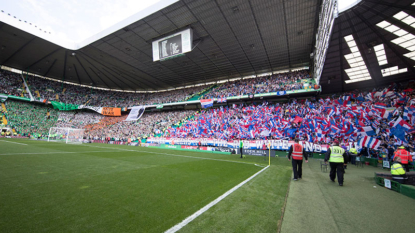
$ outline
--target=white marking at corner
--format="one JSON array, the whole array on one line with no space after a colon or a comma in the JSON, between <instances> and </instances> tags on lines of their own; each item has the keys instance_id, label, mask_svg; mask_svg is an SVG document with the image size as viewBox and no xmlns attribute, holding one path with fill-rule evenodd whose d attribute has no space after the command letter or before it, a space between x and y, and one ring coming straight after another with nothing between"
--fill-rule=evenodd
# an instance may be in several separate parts
<instances>
[{"instance_id":1,"label":"white marking at corner","mask_svg":"<svg viewBox=\"0 0 415 233\"><path fill-rule=\"evenodd\" d=\"M28 144L19 143L10 141L2 140L0 140L0 142L5 142L18 144L22 145L26 145L27 147Z\"/></svg>"},{"instance_id":2,"label":"white marking at corner","mask_svg":"<svg viewBox=\"0 0 415 233\"><path fill-rule=\"evenodd\" d=\"M267 166L247 179L228 191L201 209L196 212L192 215L188 217L184 220L178 224L164 232L167 233L174 233L176 232L185 226L192 221L205 212L213 206L222 200L229 195L242 186L246 183L248 182L268 168L270 166Z\"/></svg>"}]
</instances>

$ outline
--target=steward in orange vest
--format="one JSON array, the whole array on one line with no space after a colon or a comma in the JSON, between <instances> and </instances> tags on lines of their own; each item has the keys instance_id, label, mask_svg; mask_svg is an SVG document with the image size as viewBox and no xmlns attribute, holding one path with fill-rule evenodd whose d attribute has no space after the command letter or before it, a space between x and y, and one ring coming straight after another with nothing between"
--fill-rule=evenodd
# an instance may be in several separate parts
<instances>
[{"instance_id":1,"label":"steward in orange vest","mask_svg":"<svg viewBox=\"0 0 415 233\"><path fill-rule=\"evenodd\" d=\"M407 173L408 171L409 173L409 162L413 162L413 161L412 157L408 151L406 151L404 146L400 146L396 152L395 151L394 160L395 162L399 156L401 163L404 167Z\"/></svg>"},{"instance_id":2,"label":"steward in orange vest","mask_svg":"<svg viewBox=\"0 0 415 233\"><path fill-rule=\"evenodd\" d=\"M302 177L302 167L303 157L305 157L305 161L308 162L308 157L306 152L302 145L299 144L299 140L298 139L294 139L295 143L290 147L288 155L288 160L290 161L292 155L292 163L294 176L293 180L301 179Z\"/></svg>"}]
</instances>

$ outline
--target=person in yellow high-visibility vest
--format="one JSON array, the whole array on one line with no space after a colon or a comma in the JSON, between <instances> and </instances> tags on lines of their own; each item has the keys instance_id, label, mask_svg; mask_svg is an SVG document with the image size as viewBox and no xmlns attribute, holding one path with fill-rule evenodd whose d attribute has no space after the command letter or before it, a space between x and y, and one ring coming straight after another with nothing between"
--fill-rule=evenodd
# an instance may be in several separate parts
<instances>
[{"instance_id":1,"label":"person in yellow high-visibility vest","mask_svg":"<svg viewBox=\"0 0 415 233\"><path fill-rule=\"evenodd\" d=\"M343 186L344 178L344 162L347 161L347 154L345 150L339 146L339 141L335 139L334 141L333 139L333 146L328 149L325 155L325 162L326 164L328 160L329 161L330 167L330 180L335 183L336 174L337 172L337 175L339 186Z\"/></svg>"},{"instance_id":2,"label":"person in yellow high-visibility vest","mask_svg":"<svg viewBox=\"0 0 415 233\"><path fill-rule=\"evenodd\" d=\"M401 163L401 158L399 157L398 156L395 160L394 164L391 167L391 172L393 181L400 182L398 183L404 184L407 177L406 176L406 172L404 168Z\"/></svg>"},{"instance_id":3,"label":"person in yellow high-visibility vest","mask_svg":"<svg viewBox=\"0 0 415 233\"><path fill-rule=\"evenodd\" d=\"M352 147L352 148L349 149L349 154L351 162L351 164L355 165L356 163L356 157L358 153L356 149Z\"/></svg>"}]
</instances>

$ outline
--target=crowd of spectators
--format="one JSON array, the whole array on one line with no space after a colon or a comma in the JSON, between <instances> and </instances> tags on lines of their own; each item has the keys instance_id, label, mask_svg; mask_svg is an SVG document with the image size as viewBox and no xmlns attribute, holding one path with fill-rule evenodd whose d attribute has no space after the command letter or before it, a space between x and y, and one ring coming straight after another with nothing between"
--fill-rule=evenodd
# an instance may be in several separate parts
<instances>
[{"instance_id":1,"label":"crowd of spectators","mask_svg":"<svg viewBox=\"0 0 415 233\"><path fill-rule=\"evenodd\" d=\"M200 86L155 93L140 93L122 92L102 90L68 84L38 77L30 76L25 76L26 82L34 98L40 100L40 99L80 105L114 107L128 107L140 105L147 105L168 103L184 101L194 94L206 89L209 86ZM305 80L311 79L307 70L302 71L298 71L248 79L239 80L225 83L213 89L200 98L220 98L241 95L255 94L304 89ZM19 96L23 93L25 97L29 97L25 91L24 84L19 74L1 70L0 73L0 93L2 93Z\"/></svg>"},{"instance_id":2,"label":"crowd of spectators","mask_svg":"<svg viewBox=\"0 0 415 233\"><path fill-rule=\"evenodd\" d=\"M89 139L100 139L109 137L115 140L122 140L126 141L129 138L135 139L162 133L164 130L172 125L178 124L184 119L195 113L194 111L187 110L185 111L151 112L145 112L141 118L137 121L121 121L117 119L125 120L125 117L105 117L99 123L86 126L86 134ZM110 123L110 119L114 119Z\"/></svg>"},{"instance_id":3,"label":"crowd of spectators","mask_svg":"<svg viewBox=\"0 0 415 233\"><path fill-rule=\"evenodd\" d=\"M183 101L190 96L206 88L206 86L200 86L155 93L137 93L127 92L111 91L95 89L62 83L37 77L27 76L27 83L34 97L40 99L46 99L50 101L56 101L66 103L81 105L113 107L130 107L140 105L147 105L167 103L178 102Z\"/></svg>"},{"instance_id":4,"label":"crowd of spectators","mask_svg":"<svg viewBox=\"0 0 415 233\"><path fill-rule=\"evenodd\" d=\"M59 114L56 124L56 127L67 128L73 128L80 129L84 128L88 125L95 124L93 123L98 123L104 116L95 112L79 111L81 112L69 111L60 111Z\"/></svg>"},{"instance_id":5,"label":"crowd of spectators","mask_svg":"<svg viewBox=\"0 0 415 233\"><path fill-rule=\"evenodd\" d=\"M50 128L55 126L56 122L58 118L58 111L46 106L22 101L6 100L7 115L8 126L9 124L19 134L25 136L37 134L38 135L48 135Z\"/></svg>"},{"instance_id":6,"label":"crowd of spectators","mask_svg":"<svg viewBox=\"0 0 415 233\"><path fill-rule=\"evenodd\" d=\"M309 80L310 76L306 70L290 72L285 73L275 74L268 76L253 78L244 79L228 82L221 85L206 94L201 98L205 99L218 98L223 98L241 95L257 94L264 93L270 93L274 92L283 91L297 90L304 89L304 84L303 80Z\"/></svg>"},{"instance_id":7,"label":"crowd of spectators","mask_svg":"<svg viewBox=\"0 0 415 233\"><path fill-rule=\"evenodd\" d=\"M86 131L85 132L89 135L101 136L108 137L112 137L118 133L118 131L114 128L114 125L125 120L127 116L128 115L124 115L120 117L112 117L108 116L104 117L98 122L91 124L87 125L84 127Z\"/></svg>"},{"instance_id":8,"label":"crowd of spectators","mask_svg":"<svg viewBox=\"0 0 415 233\"><path fill-rule=\"evenodd\" d=\"M57 111L43 105L7 100L7 118L10 125L20 134L47 134L50 127L86 128L86 135L89 139L110 137L117 140L134 139L151 135L161 135L165 137L192 138L208 137L227 140L236 139L289 139L298 138L316 143L326 144L336 138L344 143L355 142L360 138L368 135L381 141L381 150L368 150L368 154L375 157L389 148L403 144L414 147L415 119L415 94L413 89L396 84L389 87L367 91L357 91L336 95L300 100L292 99L286 103L269 104L265 101L259 104L245 105L237 105L199 111L177 111L145 112L139 121L125 122L125 117L105 117L99 114L85 111L73 112ZM103 106L131 106L183 100L190 95L206 88L205 86L151 94L141 94L93 90L37 78L27 78L29 85L42 98L55 98L58 90L59 100L77 104L85 104ZM252 79L247 79L226 83L207 94L202 98L218 98L255 93L264 93L303 88L303 80L309 78L307 71L299 71ZM0 74L0 91L7 94L18 95L22 93L22 82L19 75L3 70ZM405 133L399 135L396 131L396 121L405 125Z\"/></svg>"},{"instance_id":9,"label":"crowd of spectators","mask_svg":"<svg viewBox=\"0 0 415 233\"><path fill-rule=\"evenodd\" d=\"M344 143L357 142L362 136L369 136L381 140L382 147L395 146L406 144L414 148L415 118L415 95L412 89L408 88L404 90L401 86L395 84L382 90L374 90L367 92L359 92L345 93L340 96L330 96L319 99L292 100L288 103L274 104L261 103L260 105L238 106L204 110L193 119L186 122L180 128L167 130L163 135L164 137L183 138L189 137L194 138L213 138L226 140L237 139L290 139L297 138L316 143L325 144L330 143L335 137ZM405 134L395 133L396 121L407 125Z\"/></svg>"},{"instance_id":10,"label":"crowd of spectators","mask_svg":"<svg viewBox=\"0 0 415 233\"><path fill-rule=\"evenodd\" d=\"M20 75L19 74L4 70L0 70L0 93L6 94L9 95L17 96L21 97L23 94L23 97L28 97L28 92L27 94L25 89L23 81Z\"/></svg>"}]
</instances>

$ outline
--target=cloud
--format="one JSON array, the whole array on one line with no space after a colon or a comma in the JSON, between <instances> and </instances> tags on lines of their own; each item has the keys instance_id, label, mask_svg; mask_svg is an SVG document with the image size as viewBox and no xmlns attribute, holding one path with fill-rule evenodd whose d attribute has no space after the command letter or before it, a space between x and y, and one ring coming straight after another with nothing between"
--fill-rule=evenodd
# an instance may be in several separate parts
<instances>
[{"instance_id":1,"label":"cloud","mask_svg":"<svg viewBox=\"0 0 415 233\"><path fill-rule=\"evenodd\" d=\"M13 12L20 19L27 21L45 30L52 32L50 36L61 41L72 42L80 42L108 28L162 0L125 0L121 1L117 0L15 0L5 2L2 7L6 12Z\"/></svg>"},{"instance_id":2,"label":"cloud","mask_svg":"<svg viewBox=\"0 0 415 233\"><path fill-rule=\"evenodd\" d=\"M118 1L117 4L112 4L106 0L101 9L102 13L100 17L100 24L102 29L107 28L115 24L148 7L160 1L140 1L128 0L126 1Z\"/></svg>"}]
</instances>

